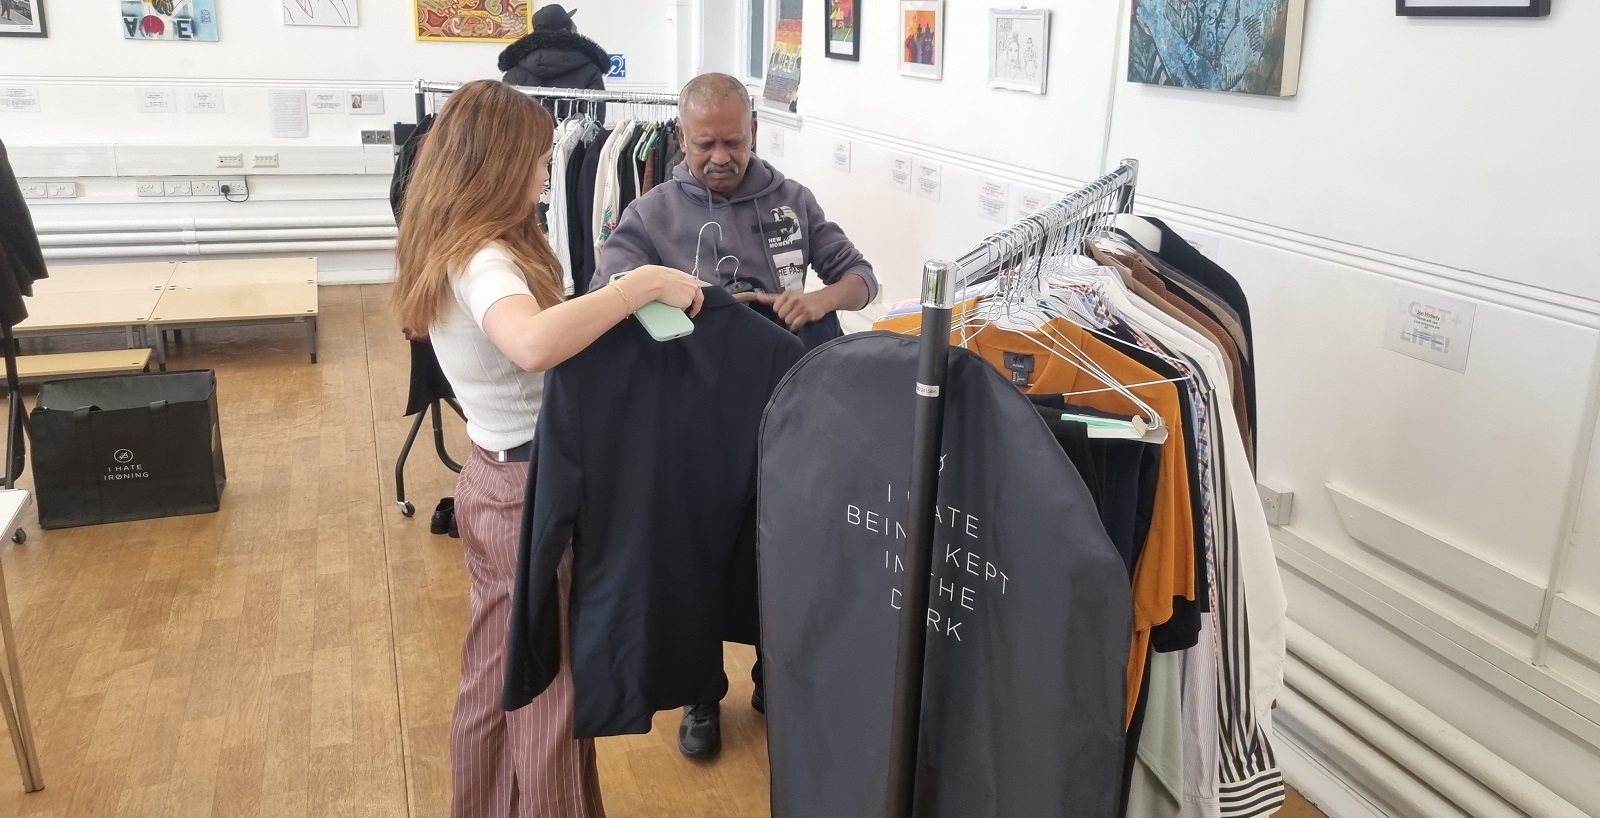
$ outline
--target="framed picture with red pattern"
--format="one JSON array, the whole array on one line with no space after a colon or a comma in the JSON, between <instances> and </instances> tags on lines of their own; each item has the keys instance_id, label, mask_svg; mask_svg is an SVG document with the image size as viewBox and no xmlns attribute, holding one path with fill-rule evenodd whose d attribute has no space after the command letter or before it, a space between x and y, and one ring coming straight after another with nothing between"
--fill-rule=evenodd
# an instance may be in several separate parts
<instances>
[{"instance_id":1,"label":"framed picture with red pattern","mask_svg":"<svg viewBox=\"0 0 1600 818\"><path fill-rule=\"evenodd\" d=\"M413 0L416 38L426 41L488 42L509 42L517 40L532 30L532 3L528 0Z\"/></svg>"}]
</instances>

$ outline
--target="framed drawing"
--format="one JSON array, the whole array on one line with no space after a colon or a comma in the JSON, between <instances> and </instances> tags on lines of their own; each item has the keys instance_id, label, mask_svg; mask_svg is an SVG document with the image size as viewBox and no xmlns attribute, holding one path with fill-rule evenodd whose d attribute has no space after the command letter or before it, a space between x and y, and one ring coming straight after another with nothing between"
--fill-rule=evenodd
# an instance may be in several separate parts
<instances>
[{"instance_id":1,"label":"framed drawing","mask_svg":"<svg viewBox=\"0 0 1600 818\"><path fill-rule=\"evenodd\" d=\"M828 34L826 42L825 56L832 59L860 61L860 33L859 0L824 0Z\"/></svg>"},{"instance_id":2,"label":"framed drawing","mask_svg":"<svg viewBox=\"0 0 1600 818\"><path fill-rule=\"evenodd\" d=\"M1131 82L1278 97L1292 96L1297 92L1307 0L1133 0L1133 19L1130 33L1128 78Z\"/></svg>"},{"instance_id":3,"label":"framed drawing","mask_svg":"<svg viewBox=\"0 0 1600 818\"><path fill-rule=\"evenodd\" d=\"M0 36L13 37L47 37L47 32L43 4L44 0L0 0Z\"/></svg>"},{"instance_id":4,"label":"framed drawing","mask_svg":"<svg viewBox=\"0 0 1600 818\"><path fill-rule=\"evenodd\" d=\"M1397 16L1482 16L1505 17L1541 17L1550 15L1550 0L1396 0Z\"/></svg>"},{"instance_id":5,"label":"framed drawing","mask_svg":"<svg viewBox=\"0 0 1600 818\"><path fill-rule=\"evenodd\" d=\"M215 42L220 40L215 0L121 0L124 39L200 42Z\"/></svg>"},{"instance_id":6,"label":"framed drawing","mask_svg":"<svg viewBox=\"0 0 1600 818\"><path fill-rule=\"evenodd\" d=\"M942 43L945 21L943 0L900 0L900 10L902 47L901 60L901 75L937 80L942 79L944 56Z\"/></svg>"},{"instance_id":7,"label":"framed drawing","mask_svg":"<svg viewBox=\"0 0 1600 818\"><path fill-rule=\"evenodd\" d=\"M512 42L529 33L532 28L532 0L411 0L414 7L416 39L426 41L488 42Z\"/></svg>"},{"instance_id":8,"label":"framed drawing","mask_svg":"<svg viewBox=\"0 0 1600 818\"><path fill-rule=\"evenodd\" d=\"M989 87L1045 95L1049 54L1049 35L1050 13L1049 9L1027 9L1011 10L991 9L989 15L989 42L988 81Z\"/></svg>"},{"instance_id":9,"label":"framed drawing","mask_svg":"<svg viewBox=\"0 0 1600 818\"><path fill-rule=\"evenodd\" d=\"M359 26L357 0L282 0L283 18L284 25L297 26L320 26L355 27Z\"/></svg>"}]
</instances>

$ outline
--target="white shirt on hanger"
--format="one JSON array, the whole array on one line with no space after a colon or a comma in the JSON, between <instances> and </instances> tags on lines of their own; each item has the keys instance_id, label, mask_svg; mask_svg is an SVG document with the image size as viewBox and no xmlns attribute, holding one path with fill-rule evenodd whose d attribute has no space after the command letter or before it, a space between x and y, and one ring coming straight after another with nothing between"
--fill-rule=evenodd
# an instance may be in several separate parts
<instances>
[{"instance_id":1,"label":"white shirt on hanger","mask_svg":"<svg viewBox=\"0 0 1600 818\"><path fill-rule=\"evenodd\" d=\"M547 238L562 266L564 295L571 296L574 292L572 248L569 237L569 224L572 216L568 208L567 171L571 157L588 123L581 120L568 120L557 127L553 152L550 182L550 204L547 217Z\"/></svg>"},{"instance_id":2,"label":"white shirt on hanger","mask_svg":"<svg viewBox=\"0 0 1600 818\"><path fill-rule=\"evenodd\" d=\"M1217 395L1218 426L1222 438L1226 477L1236 516L1240 568L1245 591L1251 651L1250 678L1256 716L1263 729L1270 724L1272 708L1282 690L1286 645L1287 602L1269 528L1233 408L1230 382L1222 355L1213 342L1160 310L1144 306L1127 294L1122 279L1109 271L1102 277L1116 307L1127 310L1129 320L1199 362Z\"/></svg>"}]
</instances>

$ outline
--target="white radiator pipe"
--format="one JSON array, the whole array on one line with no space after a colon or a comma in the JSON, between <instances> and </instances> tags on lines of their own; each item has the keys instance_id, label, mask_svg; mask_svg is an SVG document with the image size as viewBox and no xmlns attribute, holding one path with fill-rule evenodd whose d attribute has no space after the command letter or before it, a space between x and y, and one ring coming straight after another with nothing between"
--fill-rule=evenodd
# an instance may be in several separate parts
<instances>
[{"instance_id":1,"label":"white radiator pipe","mask_svg":"<svg viewBox=\"0 0 1600 818\"><path fill-rule=\"evenodd\" d=\"M1364 741L1392 759L1405 771L1400 774L1416 778L1459 807L1461 811L1476 818L1524 818L1524 814L1472 780L1458 768L1420 744L1416 740L1304 664L1292 661L1286 670L1286 680L1295 691L1344 725Z\"/></svg>"},{"instance_id":2,"label":"white radiator pipe","mask_svg":"<svg viewBox=\"0 0 1600 818\"><path fill-rule=\"evenodd\" d=\"M1278 700L1278 711L1302 729L1298 731L1337 756L1339 762L1393 806L1404 809L1411 818L1470 818L1428 787L1408 775L1394 775L1394 769L1399 759L1391 760L1291 690L1283 690Z\"/></svg>"},{"instance_id":3,"label":"white radiator pipe","mask_svg":"<svg viewBox=\"0 0 1600 818\"><path fill-rule=\"evenodd\" d=\"M364 239L366 240L204 244L128 246L124 247L80 247L46 248L43 256L48 259L130 258L141 257L170 257L212 255L290 255L308 253L362 251L392 251L396 245L392 239Z\"/></svg>"},{"instance_id":4,"label":"white radiator pipe","mask_svg":"<svg viewBox=\"0 0 1600 818\"><path fill-rule=\"evenodd\" d=\"M239 230L172 231L125 233L73 233L40 235L40 243L43 248L60 247L116 246L150 244L283 241L296 240L342 240L349 239L394 238L397 233L396 227L319 228L298 228Z\"/></svg>"},{"instance_id":5,"label":"white radiator pipe","mask_svg":"<svg viewBox=\"0 0 1600 818\"><path fill-rule=\"evenodd\" d=\"M293 228L394 227L395 222L391 215L381 215L269 216L213 218L190 218L87 220L36 221L36 231L41 235L63 233L127 232Z\"/></svg>"},{"instance_id":6,"label":"white radiator pipe","mask_svg":"<svg viewBox=\"0 0 1600 818\"><path fill-rule=\"evenodd\" d=\"M1534 818L1591 818L1587 814L1409 697L1296 623L1290 621L1288 631L1289 650L1296 656L1340 688L1441 756L1523 813ZM1396 755L1396 760L1409 765L1410 761Z\"/></svg>"},{"instance_id":7,"label":"white radiator pipe","mask_svg":"<svg viewBox=\"0 0 1600 818\"><path fill-rule=\"evenodd\" d=\"M41 247L108 246L185 242L188 236L192 235L179 230L166 230L162 231L138 232L76 233L45 234L41 233L39 237Z\"/></svg>"},{"instance_id":8,"label":"white radiator pipe","mask_svg":"<svg viewBox=\"0 0 1600 818\"><path fill-rule=\"evenodd\" d=\"M255 241L321 240L367 239L394 239L397 235L397 229L391 225L386 227L359 227L324 229L210 230L203 230L198 233L200 243Z\"/></svg>"}]
</instances>

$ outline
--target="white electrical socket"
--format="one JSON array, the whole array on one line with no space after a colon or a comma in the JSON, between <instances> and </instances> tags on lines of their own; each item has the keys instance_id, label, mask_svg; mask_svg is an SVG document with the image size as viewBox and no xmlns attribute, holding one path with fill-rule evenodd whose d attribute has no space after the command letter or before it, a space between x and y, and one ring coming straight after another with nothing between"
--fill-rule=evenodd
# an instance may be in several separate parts
<instances>
[{"instance_id":1,"label":"white electrical socket","mask_svg":"<svg viewBox=\"0 0 1600 818\"><path fill-rule=\"evenodd\" d=\"M167 197L184 197L193 196L192 183L186 180L184 181L168 181L164 182L163 195Z\"/></svg>"},{"instance_id":2,"label":"white electrical socket","mask_svg":"<svg viewBox=\"0 0 1600 818\"><path fill-rule=\"evenodd\" d=\"M204 196L220 196L220 182L213 180L205 181L192 181L192 194L197 197Z\"/></svg>"},{"instance_id":3,"label":"white electrical socket","mask_svg":"<svg viewBox=\"0 0 1600 818\"><path fill-rule=\"evenodd\" d=\"M161 181L155 180L141 180L136 182L136 188L137 196L142 197L160 197L164 196L164 187Z\"/></svg>"},{"instance_id":4,"label":"white electrical socket","mask_svg":"<svg viewBox=\"0 0 1600 818\"><path fill-rule=\"evenodd\" d=\"M73 182L49 182L48 185L48 198L77 198L77 183Z\"/></svg>"},{"instance_id":5,"label":"white electrical socket","mask_svg":"<svg viewBox=\"0 0 1600 818\"><path fill-rule=\"evenodd\" d=\"M275 168L279 167L279 157L277 153L253 153L251 156L251 165L255 168Z\"/></svg>"},{"instance_id":6,"label":"white electrical socket","mask_svg":"<svg viewBox=\"0 0 1600 818\"><path fill-rule=\"evenodd\" d=\"M231 154L218 154L216 157L216 167L221 168L243 168L244 162L244 156L241 152Z\"/></svg>"},{"instance_id":7,"label":"white electrical socket","mask_svg":"<svg viewBox=\"0 0 1600 818\"><path fill-rule=\"evenodd\" d=\"M1286 526L1291 524L1292 518L1294 492L1277 486L1260 483L1258 489L1268 523L1274 526Z\"/></svg>"},{"instance_id":8,"label":"white electrical socket","mask_svg":"<svg viewBox=\"0 0 1600 818\"><path fill-rule=\"evenodd\" d=\"M24 199L39 199L48 197L48 185L44 182L21 182L20 186Z\"/></svg>"}]
</instances>

